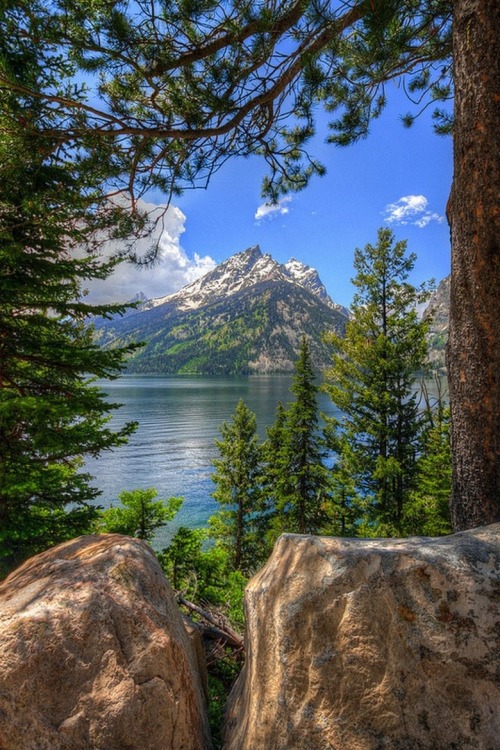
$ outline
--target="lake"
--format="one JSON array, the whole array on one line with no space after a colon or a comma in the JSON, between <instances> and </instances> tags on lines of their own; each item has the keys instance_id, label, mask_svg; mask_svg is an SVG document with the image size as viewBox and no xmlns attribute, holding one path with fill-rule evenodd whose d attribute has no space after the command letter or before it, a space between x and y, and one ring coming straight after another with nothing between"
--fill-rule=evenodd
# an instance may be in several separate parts
<instances>
[{"instance_id":1,"label":"lake","mask_svg":"<svg viewBox=\"0 0 500 750\"><path fill-rule=\"evenodd\" d=\"M105 452L97 459L88 459L85 467L96 479L91 483L103 492L98 501L104 508L116 503L120 491L138 488L156 487L161 498L178 495L185 497L182 509L168 528L155 542L162 547L180 525L192 527L204 526L218 506L211 496L214 486L211 480L212 460L219 455L214 440L220 437L219 428L222 422L230 420L241 397L254 413L255 411L260 438L265 438L265 428L273 423L278 402L288 403L294 399L289 390L291 380L290 376L270 375L224 377L220 376L146 376L126 375L115 381L104 381L99 383L111 401L124 404L113 416L112 425L117 428L129 421L139 421L139 428L126 445L112 451ZM333 414L335 410L327 395L319 394L318 401L320 410L327 414Z\"/></svg>"}]
</instances>

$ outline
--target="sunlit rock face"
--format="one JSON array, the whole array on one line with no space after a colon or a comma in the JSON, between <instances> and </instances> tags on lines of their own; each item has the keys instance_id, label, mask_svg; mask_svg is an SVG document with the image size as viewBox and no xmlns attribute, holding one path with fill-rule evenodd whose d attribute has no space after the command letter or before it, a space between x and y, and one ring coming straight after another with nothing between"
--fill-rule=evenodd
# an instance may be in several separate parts
<instances>
[{"instance_id":1,"label":"sunlit rock face","mask_svg":"<svg viewBox=\"0 0 500 750\"><path fill-rule=\"evenodd\" d=\"M246 594L248 660L232 695L228 712L224 750L466 750L496 750L500 745L500 524L439 539L417 538L401 540L348 540L290 535L282 536L265 568L250 582Z\"/></svg>"},{"instance_id":2,"label":"sunlit rock face","mask_svg":"<svg viewBox=\"0 0 500 750\"><path fill-rule=\"evenodd\" d=\"M210 747L203 680L195 645L186 633L174 597L153 553L144 542L116 535L82 537L54 548L30 560L9 576L0 587L0 749L5 750L206 750Z\"/></svg>"}]
</instances>

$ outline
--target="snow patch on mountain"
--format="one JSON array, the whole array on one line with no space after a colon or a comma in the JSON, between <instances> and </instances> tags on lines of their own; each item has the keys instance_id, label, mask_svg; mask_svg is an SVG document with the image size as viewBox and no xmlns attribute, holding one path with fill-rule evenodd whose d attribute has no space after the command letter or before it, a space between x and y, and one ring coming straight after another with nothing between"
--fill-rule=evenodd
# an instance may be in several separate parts
<instances>
[{"instance_id":1,"label":"snow patch on mountain","mask_svg":"<svg viewBox=\"0 0 500 750\"><path fill-rule=\"evenodd\" d=\"M331 302L330 298L323 284L320 279L317 271L309 266L293 258L283 266L291 279L318 296L326 302Z\"/></svg>"},{"instance_id":2,"label":"snow patch on mountain","mask_svg":"<svg viewBox=\"0 0 500 750\"><path fill-rule=\"evenodd\" d=\"M314 294L331 307L346 314L347 310L331 300L316 270L293 258L285 264L280 264L268 254L262 254L260 246L256 245L236 254L210 272L175 293L149 301L140 306L143 311L168 303L173 304L181 311L194 310L225 297L229 297L258 283L268 280L284 280L295 283Z\"/></svg>"}]
</instances>

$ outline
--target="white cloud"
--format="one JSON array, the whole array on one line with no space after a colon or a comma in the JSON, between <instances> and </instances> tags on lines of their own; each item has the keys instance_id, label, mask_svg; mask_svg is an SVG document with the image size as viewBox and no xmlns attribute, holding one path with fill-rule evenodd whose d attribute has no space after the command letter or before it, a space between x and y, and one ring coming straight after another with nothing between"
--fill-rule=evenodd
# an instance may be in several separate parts
<instances>
[{"instance_id":1,"label":"white cloud","mask_svg":"<svg viewBox=\"0 0 500 750\"><path fill-rule=\"evenodd\" d=\"M420 228L423 228L432 221L435 221L442 224L444 217L434 212L426 212L422 217L415 221L415 225Z\"/></svg>"},{"instance_id":2,"label":"white cloud","mask_svg":"<svg viewBox=\"0 0 500 750\"><path fill-rule=\"evenodd\" d=\"M257 223L259 223L265 219L272 218L289 213L288 203L292 202L292 196L285 196L275 204L265 203L258 206L254 217Z\"/></svg>"},{"instance_id":3,"label":"white cloud","mask_svg":"<svg viewBox=\"0 0 500 750\"><path fill-rule=\"evenodd\" d=\"M386 222L404 225L412 225L423 228L433 221L441 223L445 217L429 210L427 197L420 195L410 195L401 197L398 201L388 204L382 213Z\"/></svg>"},{"instance_id":4,"label":"white cloud","mask_svg":"<svg viewBox=\"0 0 500 750\"><path fill-rule=\"evenodd\" d=\"M180 245L180 238L185 230L186 217L180 209L170 205L165 212L164 207L140 201L139 208L146 211L155 224L151 235L134 241L133 250L140 258L158 242L158 257L153 265L143 266L127 261L120 263L110 277L103 281L92 281L87 284L89 301L95 303L128 301L141 291L149 298L157 298L174 292L212 270L217 263L209 256L202 256L196 253L191 258ZM102 248L102 255L109 256L120 250L120 241L108 241Z\"/></svg>"}]
</instances>

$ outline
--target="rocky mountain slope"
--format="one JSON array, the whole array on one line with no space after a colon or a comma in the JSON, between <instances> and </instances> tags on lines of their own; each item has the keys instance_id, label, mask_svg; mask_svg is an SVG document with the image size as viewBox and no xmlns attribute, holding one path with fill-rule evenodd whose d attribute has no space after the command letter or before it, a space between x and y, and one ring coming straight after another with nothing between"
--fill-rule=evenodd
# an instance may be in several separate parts
<instances>
[{"instance_id":1,"label":"rocky mountain slope","mask_svg":"<svg viewBox=\"0 0 500 750\"><path fill-rule=\"evenodd\" d=\"M130 358L128 372L175 374L240 374L256 372L289 372L293 370L301 337L304 333L309 338L314 363L318 368L329 364L330 352L322 340L322 333L327 330L344 331L349 311L331 301L316 271L296 260L280 265L269 255L263 255L257 245L233 256L206 275L175 293L162 298L144 302L121 318L95 321L96 337L105 346L117 346L132 340L145 342L145 346Z\"/></svg>"},{"instance_id":2,"label":"rocky mountain slope","mask_svg":"<svg viewBox=\"0 0 500 750\"><path fill-rule=\"evenodd\" d=\"M424 312L424 317L431 317L432 320L428 338L429 346L429 360L432 366L441 369L445 369L445 349L448 337L449 325L450 295L450 285L451 277L449 276L441 281L429 300L429 304Z\"/></svg>"}]
</instances>

